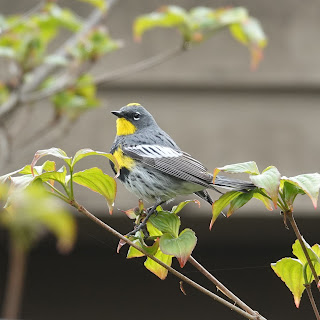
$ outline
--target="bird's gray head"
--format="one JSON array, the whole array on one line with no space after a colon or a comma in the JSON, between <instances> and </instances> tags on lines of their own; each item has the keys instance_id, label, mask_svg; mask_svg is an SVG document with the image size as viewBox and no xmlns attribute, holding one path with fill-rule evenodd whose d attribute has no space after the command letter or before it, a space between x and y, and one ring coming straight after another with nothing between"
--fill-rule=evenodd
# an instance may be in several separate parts
<instances>
[{"instance_id":1,"label":"bird's gray head","mask_svg":"<svg viewBox=\"0 0 320 320\"><path fill-rule=\"evenodd\" d=\"M119 111L111 111L111 113L118 117L117 122L117 136L132 134L138 130L144 129L153 125L157 125L153 117L144 107L137 103L131 103L121 108Z\"/></svg>"}]
</instances>

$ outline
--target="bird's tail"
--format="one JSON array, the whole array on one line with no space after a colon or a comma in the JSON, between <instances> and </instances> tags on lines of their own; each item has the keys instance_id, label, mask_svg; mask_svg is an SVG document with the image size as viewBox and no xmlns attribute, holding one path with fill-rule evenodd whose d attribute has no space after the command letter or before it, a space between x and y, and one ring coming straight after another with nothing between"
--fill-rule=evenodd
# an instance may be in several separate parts
<instances>
[{"instance_id":1,"label":"bird's tail","mask_svg":"<svg viewBox=\"0 0 320 320\"><path fill-rule=\"evenodd\" d=\"M216 187L220 187L226 189L237 191L239 191L246 192L256 188L256 186L252 183L247 181L236 179L231 179L224 176L217 176L213 185L212 184L213 188Z\"/></svg>"}]
</instances>

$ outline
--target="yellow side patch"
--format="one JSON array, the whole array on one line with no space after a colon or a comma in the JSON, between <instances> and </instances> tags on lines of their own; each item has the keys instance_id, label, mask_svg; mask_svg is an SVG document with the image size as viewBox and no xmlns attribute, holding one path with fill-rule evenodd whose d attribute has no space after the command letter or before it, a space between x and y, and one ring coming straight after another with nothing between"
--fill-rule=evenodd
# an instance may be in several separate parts
<instances>
[{"instance_id":1,"label":"yellow side patch","mask_svg":"<svg viewBox=\"0 0 320 320\"><path fill-rule=\"evenodd\" d=\"M135 165L135 161L131 158L127 156L124 155L122 149L121 151L120 146L113 154L117 161L119 165L120 169L124 167L125 168L130 169Z\"/></svg>"},{"instance_id":2,"label":"yellow side patch","mask_svg":"<svg viewBox=\"0 0 320 320\"><path fill-rule=\"evenodd\" d=\"M140 103L130 103L128 104L126 105L128 106L141 106Z\"/></svg>"},{"instance_id":3,"label":"yellow side patch","mask_svg":"<svg viewBox=\"0 0 320 320\"><path fill-rule=\"evenodd\" d=\"M125 135L129 135L134 133L137 129L132 123L124 118L118 118L117 121L117 134L118 136Z\"/></svg>"}]
</instances>

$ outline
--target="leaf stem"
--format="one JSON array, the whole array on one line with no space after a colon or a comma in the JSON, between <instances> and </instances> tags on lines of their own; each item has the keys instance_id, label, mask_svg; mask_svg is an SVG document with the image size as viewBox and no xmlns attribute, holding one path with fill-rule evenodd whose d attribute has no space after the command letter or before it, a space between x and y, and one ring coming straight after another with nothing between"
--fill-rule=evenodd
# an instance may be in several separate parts
<instances>
[{"instance_id":1,"label":"leaf stem","mask_svg":"<svg viewBox=\"0 0 320 320\"><path fill-rule=\"evenodd\" d=\"M295 219L294 219L292 211L289 210L284 213L287 218L288 218L293 229L297 238L299 241L310 268L317 285L317 287L320 291L319 286L319 278L313 265L311 259L309 255L302 236L296 223Z\"/></svg>"},{"instance_id":2,"label":"leaf stem","mask_svg":"<svg viewBox=\"0 0 320 320\"><path fill-rule=\"evenodd\" d=\"M69 200L68 197L61 192L47 181L45 181L46 184L59 195L61 199L65 200Z\"/></svg>"},{"instance_id":3,"label":"leaf stem","mask_svg":"<svg viewBox=\"0 0 320 320\"><path fill-rule=\"evenodd\" d=\"M257 320L261 320L266 319L258 313L259 312L253 310L240 299L235 295L228 289L217 279L210 273L195 259L191 256L190 256L188 260L195 268L199 271L208 279L224 294L229 298L232 300L244 310L248 313L256 317Z\"/></svg>"},{"instance_id":4,"label":"leaf stem","mask_svg":"<svg viewBox=\"0 0 320 320\"><path fill-rule=\"evenodd\" d=\"M315 302L312 292L311 288L311 284L309 283L304 285L306 286L305 287L311 304L315 315L317 320L320 320L320 315Z\"/></svg>"},{"instance_id":5,"label":"leaf stem","mask_svg":"<svg viewBox=\"0 0 320 320\"><path fill-rule=\"evenodd\" d=\"M184 282L195 288L208 296L212 299L217 301L246 318L252 320L265 320L265 318L260 318L256 315L252 315L215 294L200 285L182 274L174 269L144 250L139 246L117 231L102 221L91 213L85 208L79 204L74 200L67 202L74 207L81 213L88 217L91 220L106 230L126 243L141 252L154 261L166 269Z\"/></svg>"}]
</instances>

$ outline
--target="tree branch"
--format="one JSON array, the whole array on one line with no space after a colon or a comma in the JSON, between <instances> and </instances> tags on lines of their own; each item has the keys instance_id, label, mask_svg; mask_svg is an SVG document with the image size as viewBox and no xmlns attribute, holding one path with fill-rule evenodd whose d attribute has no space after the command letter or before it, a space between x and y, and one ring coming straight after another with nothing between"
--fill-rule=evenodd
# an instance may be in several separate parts
<instances>
[{"instance_id":1,"label":"tree branch","mask_svg":"<svg viewBox=\"0 0 320 320\"><path fill-rule=\"evenodd\" d=\"M244 310L248 313L254 316L256 316L256 319L262 320L266 320L263 316L259 315L259 313L258 312L253 310L240 299L235 295L228 289L217 279L211 274L196 260L191 256L190 256L188 260L195 268L199 271L208 279L224 294L229 298L232 300Z\"/></svg>"},{"instance_id":2,"label":"tree branch","mask_svg":"<svg viewBox=\"0 0 320 320\"><path fill-rule=\"evenodd\" d=\"M305 284L305 287L310 301L315 315L317 320L320 320L320 315L315 302L312 292L311 288L311 284Z\"/></svg>"},{"instance_id":3,"label":"tree branch","mask_svg":"<svg viewBox=\"0 0 320 320\"><path fill-rule=\"evenodd\" d=\"M30 81L26 83L19 88L19 90L14 91L3 105L0 106L0 118L5 119L5 120L19 107L19 103L22 96L31 92L37 88L48 75L54 71L58 67L55 65L47 64L37 67L30 75ZM76 45L86 33L101 21L106 14L100 10L96 9L91 14L88 18L79 32L75 34L63 44L60 48L55 51L54 55L60 55L66 57L70 49ZM116 0L107 0L107 6L108 10L118 1Z\"/></svg>"},{"instance_id":4,"label":"tree branch","mask_svg":"<svg viewBox=\"0 0 320 320\"><path fill-rule=\"evenodd\" d=\"M96 85L103 85L107 83L124 77L134 73L137 73L156 66L186 51L186 46L180 46L175 48L174 48L149 58L128 66L122 68L117 70L99 75L95 77L94 81Z\"/></svg>"},{"instance_id":5,"label":"tree branch","mask_svg":"<svg viewBox=\"0 0 320 320\"><path fill-rule=\"evenodd\" d=\"M259 319L257 315L252 315L243 310L227 301L203 287L166 264L149 253L144 251L141 247L134 243L114 229L99 219L87 210L87 209L80 205L75 201L70 201L69 204L76 208L78 211L86 216L91 220L115 236L144 254L151 259L166 269L184 282L195 288L210 297L210 298L219 302L228 308L236 312L244 317L248 319L253 320L266 319L260 317Z\"/></svg>"}]
</instances>

